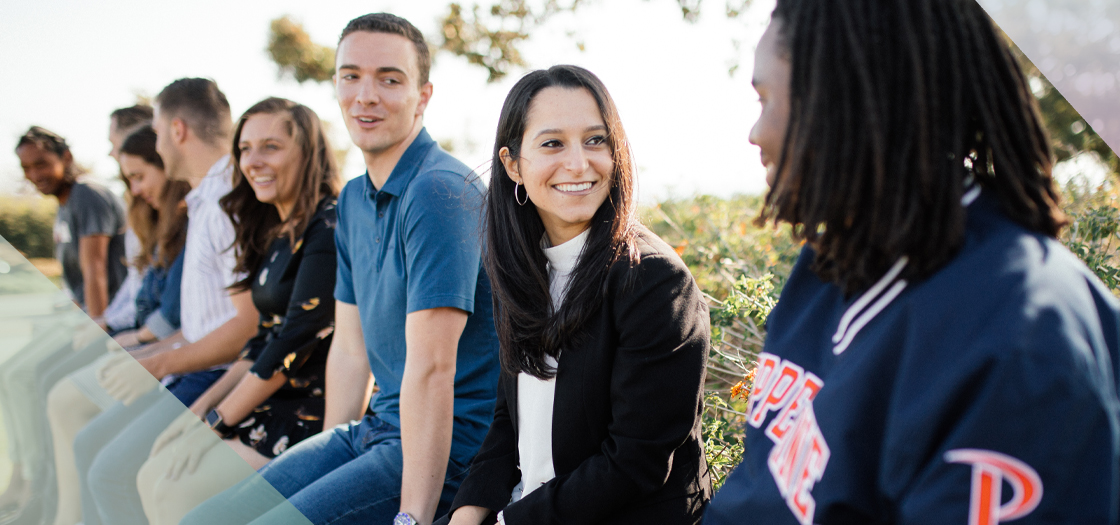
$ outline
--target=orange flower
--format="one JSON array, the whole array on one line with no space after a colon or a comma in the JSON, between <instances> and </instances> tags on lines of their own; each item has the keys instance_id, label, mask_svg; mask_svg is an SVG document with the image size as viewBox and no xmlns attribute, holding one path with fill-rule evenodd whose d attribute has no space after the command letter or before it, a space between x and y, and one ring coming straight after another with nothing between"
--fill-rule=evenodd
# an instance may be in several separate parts
<instances>
[{"instance_id":1,"label":"orange flower","mask_svg":"<svg viewBox=\"0 0 1120 525\"><path fill-rule=\"evenodd\" d=\"M746 379L740 381L730 388L730 393L732 398L741 397L746 386Z\"/></svg>"}]
</instances>

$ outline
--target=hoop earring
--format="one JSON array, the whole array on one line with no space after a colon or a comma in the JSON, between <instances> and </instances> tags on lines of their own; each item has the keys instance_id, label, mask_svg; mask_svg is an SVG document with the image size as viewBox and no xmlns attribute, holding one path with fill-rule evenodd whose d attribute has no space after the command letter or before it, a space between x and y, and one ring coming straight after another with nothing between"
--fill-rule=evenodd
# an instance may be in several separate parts
<instances>
[{"instance_id":1,"label":"hoop earring","mask_svg":"<svg viewBox=\"0 0 1120 525\"><path fill-rule=\"evenodd\" d=\"M525 203L528 202L528 195L526 189L524 202L518 198L518 189L520 185L520 182L515 182L515 187L514 194L515 200L520 206L524 206Z\"/></svg>"}]
</instances>

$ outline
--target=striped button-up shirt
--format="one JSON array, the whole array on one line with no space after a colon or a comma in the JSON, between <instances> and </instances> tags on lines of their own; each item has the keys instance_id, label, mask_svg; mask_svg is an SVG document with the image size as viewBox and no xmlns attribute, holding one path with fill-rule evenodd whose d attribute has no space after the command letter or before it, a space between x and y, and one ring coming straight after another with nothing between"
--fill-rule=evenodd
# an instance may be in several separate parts
<instances>
[{"instance_id":1,"label":"striped button-up shirt","mask_svg":"<svg viewBox=\"0 0 1120 525\"><path fill-rule=\"evenodd\" d=\"M197 187L186 196L189 221L181 290L181 328L184 338L189 342L197 341L232 318L236 312L226 289L239 279L234 273L235 257L232 247L235 236L231 220L219 206L219 199L231 191L232 167L228 154L216 163Z\"/></svg>"}]
</instances>

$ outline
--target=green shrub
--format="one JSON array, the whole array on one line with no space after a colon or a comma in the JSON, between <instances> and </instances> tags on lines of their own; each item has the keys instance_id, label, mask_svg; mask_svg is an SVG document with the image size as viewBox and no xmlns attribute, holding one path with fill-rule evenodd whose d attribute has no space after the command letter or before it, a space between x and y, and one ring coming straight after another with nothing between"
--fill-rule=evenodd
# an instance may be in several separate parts
<instances>
[{"instance_id":1,"label":"green shrub","mask_svg":"<svg viewBox=\"0 0 1120 525\"><path fill-rule=\"evenodd\" d=\"M1061 240L1075 254L1112 290L1114 295L1120 296L1120 272L1117 267L1120 254L1120 193L1114 181L1110 179L1095 188L1084 189L1074 184L1070 184L1063 193L1065 210L1071 223L1062 231Z\"/></svg>"},{"instance_id":2,"label":"green shrub","mask_svg":"<svg viewBox=\"0 0 1120 525\"><path fill-rule=\"evenodd\" d=\"M788 227L759 227L753 223L762 202L759 196L737 196L726 200L704 195L686 199L671 199L642 210L643 222L675 249L690 269L708 300L711 311L712 347L708 363L703 434L708 462L716 489L742 458L745 391L749 390L754 364L765 338L764 324L799 253L800 245L791 240Z\"/></svg>"},{"instance_id":3,"label":"green shrub","mask_svg":"<svg viewBox=\"0 0 1120 525\"><path fill-rule=\"evenodd\" d=\"M0 235L28 258L48 258L54 256L53 224L57 208L56 200L38 197L17 197L0 195Z\"/></svg>"}]
</instances>

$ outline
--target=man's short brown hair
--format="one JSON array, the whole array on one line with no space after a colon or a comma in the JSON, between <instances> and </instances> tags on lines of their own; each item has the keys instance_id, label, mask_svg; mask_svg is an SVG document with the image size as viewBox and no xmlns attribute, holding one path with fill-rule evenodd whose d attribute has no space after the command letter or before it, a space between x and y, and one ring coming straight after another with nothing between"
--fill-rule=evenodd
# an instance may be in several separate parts
<instances>
[{"instance_id":1,"label":"man's short brown hair","mask_svg":"<svg viewBox=\"0 0 1120 525\"><path fill-rule=\"evenodd\" d=\"M110 114L110 118L115 121L118 129L123 130L128 130L151 121L153 117L153 108L146 104L137 104L132 106L116 109Z\"/></svg>"},{"instance_id":2,"label":"man's short brown hair","mask_svg":"<svg viewBox=\"0 0 1120 525\"><path fill-rule=\"evenodd\" d=\"M394 34L400 35L408 39L414 44L417 54L417 62L419 73L419 85L422 86L428 82L431 65L431 54L426 41L419 29L403 18L387 13L372 13L355 18L350 21L343 30L339 39L339 45L345 37L352 33L360 31Z\"/></svg>"},{"instance_id":3,"label":"man's short brown hair","mask_svg":"<svg viewBox=\"0 0 1120 525\"><path fill-rule=\"evenodd\" d=\"M215 146L224 146L232 126L230 106L225 96L218 88L214 80L199 78L183 78L175 81L164 88L156 97L155 104L166 118L179 118L185 122L190 129L204 141Z\"/></svg>"}]
</instances>

